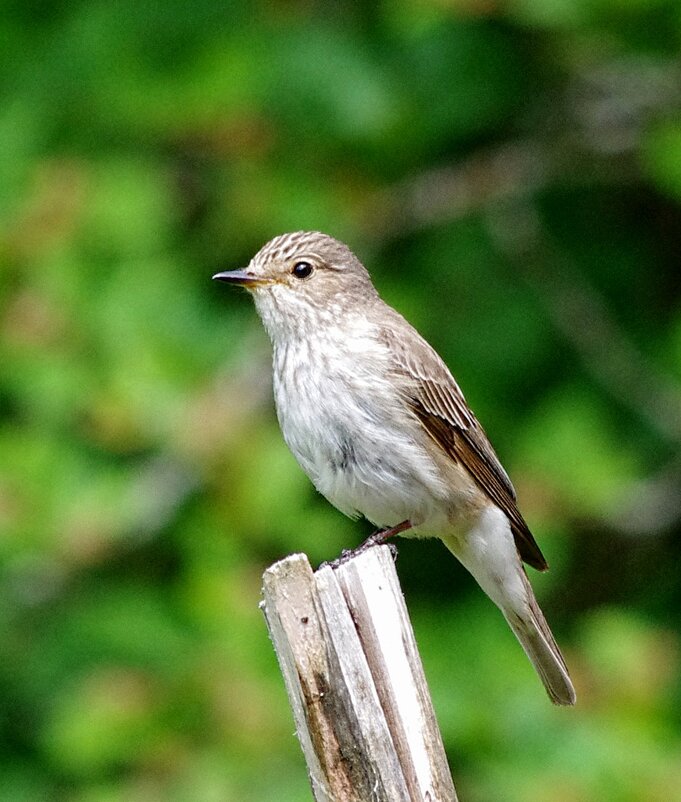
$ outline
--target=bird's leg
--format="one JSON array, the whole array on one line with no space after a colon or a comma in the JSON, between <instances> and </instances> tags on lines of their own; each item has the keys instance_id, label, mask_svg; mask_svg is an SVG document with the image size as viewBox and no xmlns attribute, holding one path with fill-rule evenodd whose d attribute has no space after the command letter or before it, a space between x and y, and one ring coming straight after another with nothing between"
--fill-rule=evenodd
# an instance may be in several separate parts
<instances>
[{"instance_id":1,"label":"bird's leg","mask_svg":"<svg viewBox=\"0 0 681 802\"><path fill-rule=\"evenodd\" d=\"M358 556L370 548L374 546L383 544L390 538L413 527L412 521L406 520L392 527L382 530L378 530L372 534L356 548L351 550L343 550L340 557L333 561L323 563L320 567L325 566L336 568L353 558ZM393 544L389 544L393 558L396 559L397 553L396 548Z\"/></svg>"},{"instance_id":2,"label":"bird's leg","mask_svg":"<svg viewBox=\"0 0 681 802\"><path fill-rule=\"evenodd\" d=\"M390 538L398 534L411 528L413 524L410 520L406 520L393 527L382 530L378 530L370 535L366 540L350 553L354 556L375 545L379 545L384 543Z\"/></svg>"}]
</instances>

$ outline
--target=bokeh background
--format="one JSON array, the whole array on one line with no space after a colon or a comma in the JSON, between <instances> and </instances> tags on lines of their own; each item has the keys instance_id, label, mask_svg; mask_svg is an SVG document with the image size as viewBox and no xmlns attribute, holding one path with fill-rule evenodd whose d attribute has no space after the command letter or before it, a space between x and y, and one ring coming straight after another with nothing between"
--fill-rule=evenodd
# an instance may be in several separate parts
<instances>
[{"instance_id":1,"label":"bokeh background","mask_svg":"<svg viewBox=\"0 0 681 802\"><path fill-rule=\"evenodd\" d=\"M676 0L403 0L377 3L102 0L5 0L0 17L0 799L15 802L301 802L311 797L284 690L258 606L263 568L289 552L305 550L315 564L360 541L371 528L345 519L316 494L282 443L272 408L268 345L247 295L209 281L212 272L243 265L268 238L288 230L319 228L347 241L370 268L379 288L434 344L455 372L517 485L521 505L553 569L532 579L573 672L580 702L574 710L553 709L499 613L438 542L400 542L399 568L461 802L666 802L681 798L681 455L681 8Z\"/></svg>"}]
</instances>

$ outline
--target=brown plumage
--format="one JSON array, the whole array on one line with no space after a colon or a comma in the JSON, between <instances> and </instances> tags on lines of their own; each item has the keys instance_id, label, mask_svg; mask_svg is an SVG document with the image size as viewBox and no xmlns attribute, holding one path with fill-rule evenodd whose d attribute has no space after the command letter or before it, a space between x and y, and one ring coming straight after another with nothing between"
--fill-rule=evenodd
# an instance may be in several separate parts
<instances>
[{"instance_id":1,"label":"brown plumage","mask_svg":"<svg viewBox=\"0 0 681 802\"><path fill-rule=\"evenodd\" d=\"M548 570L548 564L517 506L515 489L480 424L468 405L458 385L445 364L433 349L420 337L406 339L401 325L399 337L395 337L390 329L383 329L383 335L395 358L395 370L403 374L411 390L408 400L414 412L435 442L456 462L465 468L483 492L508 516L519 553L524 562L540 571Z\"/></svg>"}]
</instances>

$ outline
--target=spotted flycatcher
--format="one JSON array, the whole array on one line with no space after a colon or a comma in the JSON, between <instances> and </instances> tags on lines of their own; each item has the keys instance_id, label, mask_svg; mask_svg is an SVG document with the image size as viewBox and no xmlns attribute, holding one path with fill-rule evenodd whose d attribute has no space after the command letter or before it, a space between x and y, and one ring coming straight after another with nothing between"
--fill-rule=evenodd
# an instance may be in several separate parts
<instances>
[{"instance_id":1,"label":"spotted flycatcher","mask_svg":"<svg viewBox=\"0 0 681 802\"><path fill-rule=\"evenodd\" d=\"M364 516L382 529L375 541L396 534L439 537L499 607L539 675L551 700L557 704L574 705L575 693L566 664L534 596L522 562L542 571L548 566L518 507L514 488L484 432L443 360L401 315L381 300L364 266L345 244L319 232L298 232L275 237L255 255L246 269L217 273L213 278L243 286L253 294L257 310L273 344L273 385L278 417L285 441L315 486L333 505L350 517Z\"/></svg>"}]
</instances>

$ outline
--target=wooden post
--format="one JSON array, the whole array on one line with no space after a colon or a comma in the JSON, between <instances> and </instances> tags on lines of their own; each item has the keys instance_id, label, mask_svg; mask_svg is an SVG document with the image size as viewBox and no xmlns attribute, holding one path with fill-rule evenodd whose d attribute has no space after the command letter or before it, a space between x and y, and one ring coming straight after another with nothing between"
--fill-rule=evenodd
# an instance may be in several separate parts
<instances>
[{"instance_id":1,"label":"wooden post","mask_svg":"<svg viewBox=\"0 0 681 802\"><path fill-rule=\"evenodd\" d=\"M305 554L292 555L270 567L263 576L263 610L288 691L298 734L307 763L314 798L319 802L456 802L456 796L413 634L389 548L385 546L371 548L335 569L326 566L313 573Z\"/></svg>"}]
</instances>

